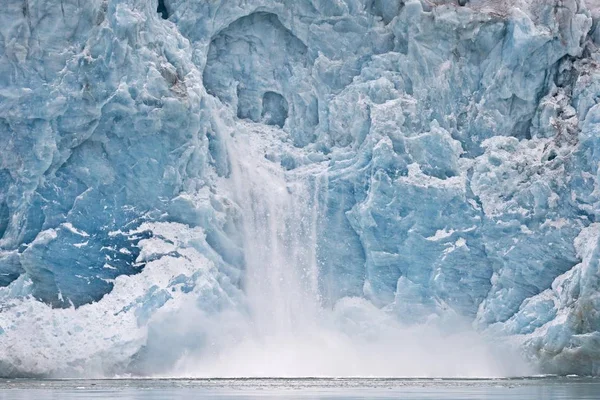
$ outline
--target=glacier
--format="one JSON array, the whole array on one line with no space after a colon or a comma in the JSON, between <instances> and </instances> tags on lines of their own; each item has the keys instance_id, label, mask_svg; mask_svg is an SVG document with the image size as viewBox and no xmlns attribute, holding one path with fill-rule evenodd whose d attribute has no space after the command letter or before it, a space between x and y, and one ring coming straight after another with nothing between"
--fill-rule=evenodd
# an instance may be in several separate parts
<instances>
[{"instance_id":1,"label":"glacier","mask_svg":"<svg viewBox=\"0 0 600 400\"><path fill-rule=\"evenodd\" d=\"M596 0L87 0L9 0L0 17L0 376L104 377L113 376L503 376L542 373L600 375L600 50L600 3Z\"/></svg>"}]
</instances>

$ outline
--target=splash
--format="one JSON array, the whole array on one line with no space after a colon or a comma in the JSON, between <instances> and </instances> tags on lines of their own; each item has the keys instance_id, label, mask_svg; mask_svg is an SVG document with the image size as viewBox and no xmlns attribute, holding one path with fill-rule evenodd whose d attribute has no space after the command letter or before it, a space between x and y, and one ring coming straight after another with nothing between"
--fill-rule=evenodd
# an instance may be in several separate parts
<instances>
[{"instance_id":1,"label":"splash","mask_svg":"<svg viewBox=\"0 0 600 400\"><path fill-rule=\"evenodd\" d=\"M364 298L343 298L332 308L327 308L319 293L316 230L321 206L317 194L323 173L320 169L285 171L279 163L268 160L269 143L277 142L272 136L284 132L258 124L244 123L244 129L226 140L230 161L231 173L226 183L241 211L246 272L243 288L246 295L246 309L225 312L215 317L203 317L204 347L191 351L180 358L173 371L174 376L205 377L497 377L513 375L527 375L530 371L516 357L492 347L462 320L438 321L410 327L402 325L389 310L378 308ZM448 333L448 325L452 327L453 334Z\"/></svg>"}]
</instances>

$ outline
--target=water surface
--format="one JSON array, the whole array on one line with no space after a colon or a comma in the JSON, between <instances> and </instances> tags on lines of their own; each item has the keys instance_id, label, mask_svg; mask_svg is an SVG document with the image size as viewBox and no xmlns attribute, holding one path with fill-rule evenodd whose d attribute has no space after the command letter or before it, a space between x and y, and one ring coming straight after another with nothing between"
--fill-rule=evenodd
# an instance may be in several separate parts
<instances>
[{"instance_id":1,"label":"water surface","mask_svg":"<svg viewBox=\"0 0 600 400\"><path fill-rule=\"evenodd\" d=\"M589 378L532 378L487 380L425 379L221 379L130 379L108 380L34 380L26 379L0 380L0 399L30 400L65 399L203 399L392 399L419 400L469 400L476 399L509 400L596 400L600 399L600 380Z\"/></svg>"}]
</instances>

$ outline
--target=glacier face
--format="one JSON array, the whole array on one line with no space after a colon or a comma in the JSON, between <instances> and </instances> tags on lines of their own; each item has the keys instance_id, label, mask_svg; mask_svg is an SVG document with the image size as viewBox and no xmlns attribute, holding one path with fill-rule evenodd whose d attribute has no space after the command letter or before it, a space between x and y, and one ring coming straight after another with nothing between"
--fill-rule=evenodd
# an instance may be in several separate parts
<instances>
[{"instance_id":1,"label":"glacier face","mask_svg":"<svg viewBox=\"0 0 600 400\"><path fill-rule=\"evenodd\" d=\"M287 315L298 316L296 324L308 325L326 313L337 327L394 326L380 351L411 340L422 326L450 330L466 323L486 337L503 337L542 372L598 374L600 339L600 271L598 245L600 105L600 8L594 0L504 1L470 0L464 7L453 1L342 0L90 1L82 8L76 0L8 2L0 22L0 375L98 375L191 372L195 353L219 366L223 359L202 349L236 344L257 317L271 330L280 330ZM369 368L340 370L333 366L322 373L369 374ZM424 369L412 373L443 375L452 369ZM295 270L304 287L289 286ZM370 330L357 342L368 349ZM357 364L370 356L351 352ZM412 370L398 369L394 373L407 376ZM515 373L491 369L482 373Z\"/></svg>"}]
</instances>

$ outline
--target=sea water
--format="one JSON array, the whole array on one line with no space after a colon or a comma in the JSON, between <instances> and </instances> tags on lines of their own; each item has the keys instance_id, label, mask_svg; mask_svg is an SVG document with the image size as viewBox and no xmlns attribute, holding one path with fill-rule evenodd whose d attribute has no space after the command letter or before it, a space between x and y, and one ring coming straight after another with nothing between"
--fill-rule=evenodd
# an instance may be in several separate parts
<instances>
[{"instance_id":1,"label":"sea water","mask_svg":"<svg viewBox=\"0 0 600 400\"><path fill-rule=\"evenodd\" d=\"M600 380L588 378L551 377L547 378L528 378L485 380L425 379L211 379L126 379L100 380L0 380L0 399L22 400L71 399L195 399L201 398L212 399L341 399L469 400L474 399L521 400L579 400L600 398Z\"/></svg>"}]
</instances>

